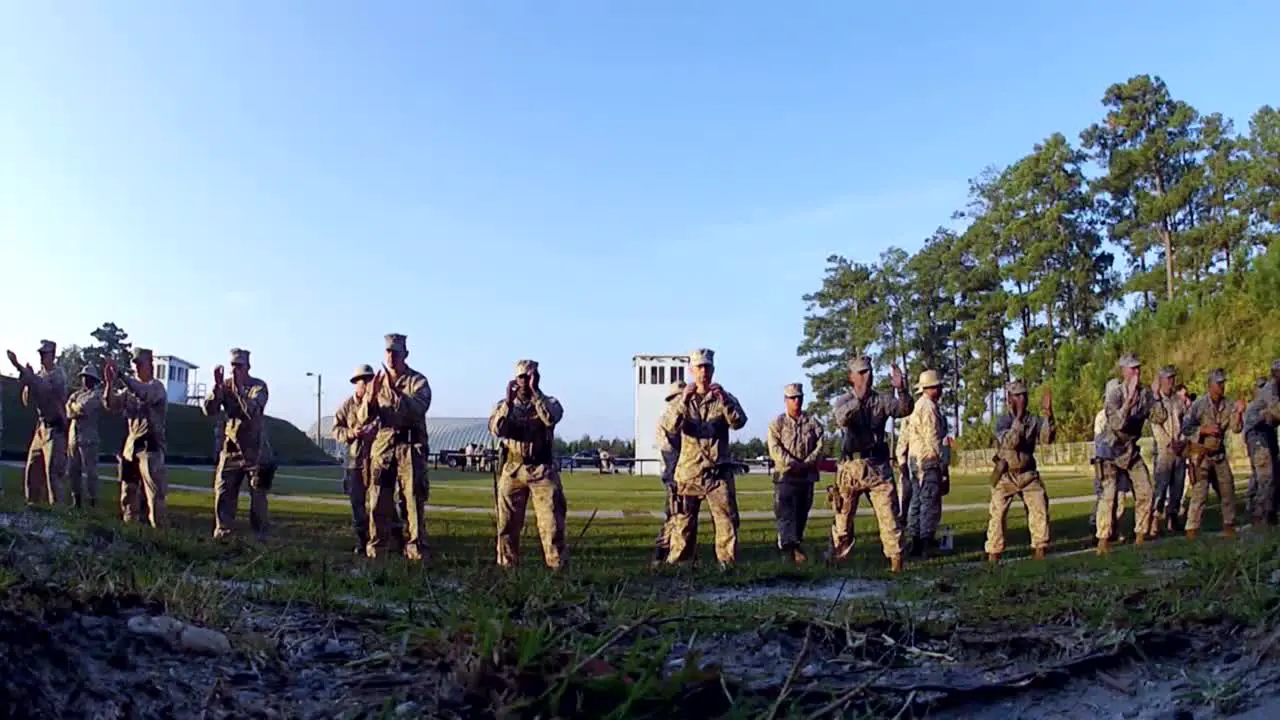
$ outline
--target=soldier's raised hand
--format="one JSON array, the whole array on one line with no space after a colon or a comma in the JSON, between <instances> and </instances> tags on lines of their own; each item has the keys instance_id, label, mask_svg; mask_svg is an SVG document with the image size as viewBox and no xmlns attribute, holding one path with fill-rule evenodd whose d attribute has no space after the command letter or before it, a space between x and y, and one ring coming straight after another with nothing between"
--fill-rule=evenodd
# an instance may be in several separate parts
<instances>
[{"instance_id":1,"label":"soldier's raised hand","mask_svg":"<svg viewBox=\"0 0 1280 720\"><path fill-rule=\"evenodd\" d=\"M6 354L9 361L13 366L14 368L20 372L23 368L21 364L20 364L16 355L13 350L7 350Z\"/></svg>"},{"instance_id":2,"label":"soldier's raised hand","mask_svg":"<svg viewBox=\"0 0 1280 720\"><path fill-rule=\"evenodd\" d=\"M1246 408L1246 404L1245 400L1241 399L1237 399L1235 402L1235 413L1238 415L1242 415Z\"/></svg>"},{"instance_id":3,"label":"soldier's raised hand","mask_svg":"<svg viewBox=\"0 0 1280 720\"><path fill-rule=\"evenodd\" d=\"M109 361L104 361L102 370L104 382L108 384L112 383L117 378L117 369L114 363Z\"/></svg>"},{"instance_id":4,"label":"soldier's raised hand","mask_svg":"<svg viewBox=\"0 0 1280 720\"><path fill-rule=\"evenodd\" d=\"M514 379L508 382L506 393L506 401L509 403L514 401L516 397L518 389L518 382Z\"/></svg>"},{"instance_id":5,"label":"soldier's raised hand","mask_svg":"<svg viewBox=\"0 0 1280 720\"><path fill-rule=\"evenodd\" d=\"M895 364L891 366L891 372L890 376L891 386L896 389L902 389L904 385L904 377L899 367Z\"/></svg>"},{"instance_id":6,"label":"soldier's raised hand","mask_svg":"<svg viewBox=\"0 0 1280 720\"><path fill-rule=\"evenodd\" d=\"M1041 408L1044 414L1050 414L1052 410L1052 391L1046 388L1042 395Z\"/></svg>"},{"instance_id":7,"label":"soldier's raised hand","mask_svg":"<svg viewBox=\"0 0 1280 720\"><path fill-rule=\"evenodd\" d=\"M693 398L696 393L696 386L694 383L690 383L685 386L682 395L682 400L687 402Z\"/></svg>"},{"instance_id":8,"label":"soldier's raised hand","mask_svg":"<svg viewBox=\"0 0 1280 720\"><path fill-rule=\"evenodd\" d=\"M225 379L224 368L222 365L216 365L213 369L213 377L215 389L221 389L224 384Z\"/></svg>"},{"instance_id":9,"label":"soldier's raised hand","mask_svg":"<svg viewBox=\"0 0 1280 720\"><path fill-rule=\"evenodd\" d=\"M722 386L717 383L713 383L709 385L709 392L712 397L722 402L725 402L725 395Z\"/></svg>"},{"instance_id":10,"label":"soldier's raised hand","mask_svg":"<svg viewBox=\"0 0 1280 720\"><path fill-rule=\"evenodd\" d=\"M531 391L538 392L540 385L540 372L536 367L529 372L529 383Z\"/></svg>"}]
</instances>

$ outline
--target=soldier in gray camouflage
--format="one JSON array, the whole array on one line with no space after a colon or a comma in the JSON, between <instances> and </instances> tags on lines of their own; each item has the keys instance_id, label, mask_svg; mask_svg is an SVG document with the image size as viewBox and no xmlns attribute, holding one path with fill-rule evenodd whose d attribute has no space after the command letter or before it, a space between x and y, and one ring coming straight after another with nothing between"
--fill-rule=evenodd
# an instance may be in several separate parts
<instances>
[{"instance_id":1,"label":"soldier in gray camouflage","mask_svg":"<svg viewBox=\"0 0 1280 720\"><path fill-rule=\"evenodd\" d=\"M800 383L792 383L784 387L785 412L775 417L768 425L767 442L770 458L774 465L774 507L779 551L785 561L803 565L808 559L802 548L804 531L813 502L814 486L819 478L818 464L822 457L823 427L817 420L803 411L803 391Z\"/></svg>"},{"instance_id":2,"label":"soldier in gray camouflage","mask_svg":"<svg viewBox=\"0 0 1280 720\"><path fill-rule=\"evenodd\" d=\"M1195 474L1186 522L1186 535L1195 538L1200 527L1211 476L1216 476L1222 507L1223 535L1229 537L1235 536L1235 496L1234 479L1226 453L1226 431L1240 433L1243 428L1243 414L1246 408L1243 400L1232 403L1225 397L1227 376L1221 368L1209 372L1206 393L1194 401L1184 417L1181 430L1187 445L1187 460Z\"/></svg>"}]
</instances>

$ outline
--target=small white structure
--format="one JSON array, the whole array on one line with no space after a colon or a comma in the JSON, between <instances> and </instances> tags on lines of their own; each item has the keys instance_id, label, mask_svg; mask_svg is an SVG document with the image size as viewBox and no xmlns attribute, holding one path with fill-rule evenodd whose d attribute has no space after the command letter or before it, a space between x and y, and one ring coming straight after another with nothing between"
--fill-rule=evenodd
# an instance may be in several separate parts
<instances>
[{"instance_id":1,"label":"small white structure","mask_svg":"<svg viewBox=\"0 0 1280 720\"><path fill-rule=\"evenodd\" d=\"M657 425L666 405L665 397L671 383L685 381L689 360L689 355L634 355L632 379L635 385L634 426L635 458L639 461L660 461L661 457L656 442ZM653 462L638 464L636 473L655 474L661 466Z\"/></svg>"},{"instance_id":2,"label":"small white structure","mask_svg":"<svg viewBox=\"0 0 1280 720\"><path fill-rule=\"evenodd\" d=\"M166 355L156 355L153 360L155 377L164 383L167 391L168 402L172 404L189 404L191 398L203 395L202 388L195 383L195 371L199 367L176 356Z\"/></svg>"}]
</instances>

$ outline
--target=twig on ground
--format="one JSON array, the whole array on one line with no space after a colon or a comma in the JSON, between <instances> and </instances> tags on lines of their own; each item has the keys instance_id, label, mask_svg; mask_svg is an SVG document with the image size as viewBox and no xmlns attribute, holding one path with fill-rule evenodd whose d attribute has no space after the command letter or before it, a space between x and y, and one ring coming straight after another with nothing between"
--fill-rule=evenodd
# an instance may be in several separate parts
<instances>
[{"instance_id":1,"label":"twig on ground","mask_svg":"<svg viewBox=\"0 0 1280 720\"><path fill-rule=\"evenodd\" d=\"M795 659L782 688L769 713L766 717L766 720L773 720L777 715L783 702L789 693L793 682L798 673L802 663L808 653L810 640L810 630L806 628L805 634L802 646Z\"/></svg>"}]
</instances>

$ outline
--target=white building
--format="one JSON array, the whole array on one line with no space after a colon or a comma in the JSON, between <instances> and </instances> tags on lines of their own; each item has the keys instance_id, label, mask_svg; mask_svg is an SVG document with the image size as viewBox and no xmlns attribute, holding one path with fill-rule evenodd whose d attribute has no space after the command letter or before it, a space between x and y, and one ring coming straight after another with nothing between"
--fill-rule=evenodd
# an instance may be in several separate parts
<instances>
[{"instance_id":1,"label":"white building","mask_svg":"<svg viewBox=\"0 0 1280 720\"><path fill-rule=\"evenodd\" d=\"M689 355L634 355L632 380L635 384L634 426L635 458L639 461L660 461L661 457L656 441L656 428L666 404L665 399L670 383L685 381L689 359ZM637 474L656 474L661 466L653 462L640 462L636 469Z\"/></svg>"},{"instance_id":2,"label":"white building","mask_svg":"<svg viewBox=\"0 0 1280 720\"><path fill-rule=\"evenodd\" d=\"M155 377L165 384L169 404L189 404L201 400L205 392L204 384L195 383L195 372L198 366L175 356L167 355L158 355L153 358Z\"/></svg>"}]
</instances>

